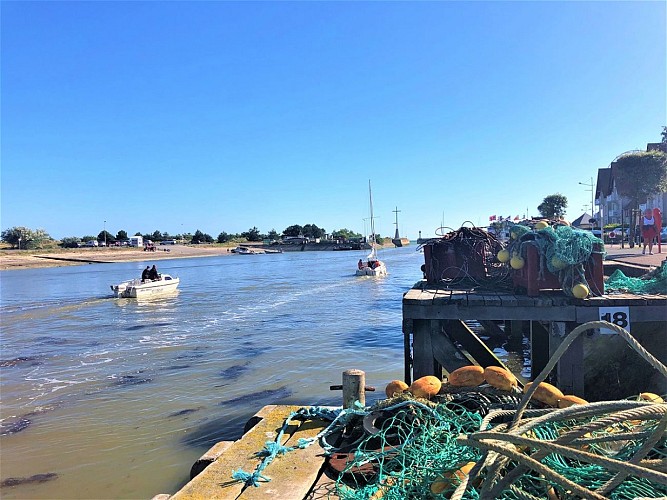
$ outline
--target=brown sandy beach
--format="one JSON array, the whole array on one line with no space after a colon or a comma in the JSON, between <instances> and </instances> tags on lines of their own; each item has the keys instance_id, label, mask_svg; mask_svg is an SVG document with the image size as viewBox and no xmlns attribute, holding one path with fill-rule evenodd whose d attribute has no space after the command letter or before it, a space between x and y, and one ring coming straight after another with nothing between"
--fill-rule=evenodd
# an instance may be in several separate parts
<instances>
[{"instance_id":1,"label":"brown sandy beach","mask_svg":"<svg viewBox=\"0 0 667 500\"><path fill-rule=\"evenodd\" d=\"M205 244L203 245L180 245L158 246L156 252L148 252L140 248L115 247L101 248L62 249L39 251L0 250L0 270L11 270L101 263L137 261L150 261L179 258L204 257L223 255L232 255L230 246Z\"/></svg>"}]
</instances>

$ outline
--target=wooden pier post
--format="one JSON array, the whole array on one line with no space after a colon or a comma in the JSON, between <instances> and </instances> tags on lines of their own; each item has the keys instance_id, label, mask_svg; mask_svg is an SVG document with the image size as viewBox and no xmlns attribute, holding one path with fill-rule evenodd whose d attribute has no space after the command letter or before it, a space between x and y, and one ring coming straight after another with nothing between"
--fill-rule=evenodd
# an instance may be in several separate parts
<instances>
[{"instance_id":1,"label":"wooden pier post","mask_svg":"<svg viewBox=\"0 0 667 500\"><path fill-rule=\"evenodd\" d=\"M353 406L355 401L359 401L361 405L365 406L365 372L357 369L350 369L343 372L342 378L343 400L343 408L349 408Z\"/></svg>"}]
</instances>

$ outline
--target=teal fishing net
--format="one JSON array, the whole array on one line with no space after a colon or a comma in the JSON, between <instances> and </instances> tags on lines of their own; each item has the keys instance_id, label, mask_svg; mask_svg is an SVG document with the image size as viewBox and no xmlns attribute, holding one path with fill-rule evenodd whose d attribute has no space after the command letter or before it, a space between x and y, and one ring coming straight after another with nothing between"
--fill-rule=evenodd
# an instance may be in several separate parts
<instances>
[{"instance_id":1,"label":"teal fishing net","mask_svg":"<svg viewBox=\"0 0 667 500\"><path fill-rule=\"evenodd\" d=\"M665 411L656 411L634 423L616 422L612 413L605 410L596 415L588 411L571 410L567 419L553 419L519 434L527 442L520 444L507 439L507 423L482 423L481 413L451 401L434 404L411 403L404 401L402 408L395 405L384 409L369 409L369 414L375 418L371 433L356 442L353 450L345 455L347 461L336 480L336 495L343 500L387 499L461 498L465 499L496 498L510 499L545 498L556 493L560 499L582 498L568 487L568 481L591 491L602 488L615 477L617 471L597 459L619 462L626 462L637 456L646 442L658 431L660 437L646 452L646 460L655 463L667 458L667 445L663 429L659 429ZM667 475L663 475L663 484L653 478L639 477L633 473L625 477L606 494L605 498L624 499L645 496L654 498L667 495ZM481 434L479 429L497 430L491 440L501 449L507 450L510 458L498 469L486 466L475 472L489 455L484 440L469 439ZM609 419L609 423L586 432L582 442L569 443L570 449L583 455L575 458L559 453L549 453L544 447L603 419ZM560 479L546 477L539 468L525 467L531 457ZM532 410L538 414L550 414L556 410ZM510 482L498 488L502 478L512 477ZM510 417L500 411L505 420Z\"/></svg>"},{"instance_id":2,"label":"teal fishing net","mask_svg":"<svg viewBox=\"0 0 667 500\"><path fill-rule=\"evenodd\" d=\"M636 294L667 294L667 259L658 268L642 277L636 278L627 276L619 269L615 270L605 283L605 292L622 292Z\"/></svg>"},{"instance_id":3,"label":"teal fishing net","mask_svg":"<svg viewBox=\"0 0 667 500\"><path fill-rule=\"evenodd\" d=\"M333 485L329 491L330 497L346 500L458 499L543 499L608 498L616 500L641 497L655 498L667 496L667 474L661 472L667 461L667 405L627 400L579 405L559 410L531 405L517 422L512 422L522 395L481 386L438 395L433 402L402 395L367 407L358 406L343 410L303 408L289 416L274 443L270 442L256 456L265 457L254 472L236 471L233 477L249 486L261 487L261 483L271 481L269 463L284 453L295 452L318 441L329 457L328 475ZM281 435L291 424L292 419L321 419L332 422L315 438L300 440L295 447L279 446Z\"/></svg>"},{"instance_id":4,"label":"teal fishing net","mask_svg":"<svg viewBox=\"0 0 667 500\"><path fill-rule=\"evenodd\" d=\"M549 226L543 229L534 229L528 226L519 224L513 224L509 227L512 238L506 247L512 257L516 255L526 259L526 252L528 245L537 248L540 260L538 277L543 280L546 270L557 276L564 293L571 296L573 286L580 283L585 285L592 291L592 285L586 278L585 267L589 264L591 255L595 252L604 254L604 242L590 232L576 229L566 225Z\"/></svg>"}]
</instances>

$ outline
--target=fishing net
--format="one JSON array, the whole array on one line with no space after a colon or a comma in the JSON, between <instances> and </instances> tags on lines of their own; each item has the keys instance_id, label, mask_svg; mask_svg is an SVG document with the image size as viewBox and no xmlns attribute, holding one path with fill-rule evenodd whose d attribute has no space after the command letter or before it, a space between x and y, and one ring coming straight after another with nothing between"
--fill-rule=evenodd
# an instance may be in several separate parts
<instances>
[{"instance_id":1,"label":"fishing net","mask_svg":"<svg viewBox=\"0 0 667 500\"><path fill-rule=\"evenodd\" d=\"M428 282L444 288L489 289L511 288L508 269L499 262L496 258L497 253L503 248L502 243L493 235L479 228L462 226L457 230L453 230L439 238L432 238L418 248L424 250L425 264L422 268Z\"/></svg>"},{"instance_id":2,"label":"fishing net","mask_svg":"<svg viewBox=\"0 0 667 500\"><path fill-rule=\"evenodd\" d=\"M641 402L625 401L616 406L616 414L607 406L598 405L597 413L589 405L563 410L533 410L534 414L544 416L527 419L537 422L511 434L507 433L508 424L492 421L496 415L506 420L514 411L492 410L488 415L490 422L482 419L479 413L452 401L433 404L404 401L384 408L371 408L365 416L358 416L357 426L338 430L338 434L361 435L354 443L354 451L333 454L338 461L335 492L343 500L380 499L462 498L467 499L492 498L514 499L525 498L571 498L603 498L624 499L642 496L654 498L667 495L667 476L638 466L603 495L593 493L615 480L620 465L633 459L652 441L643 464L664 464L667 457L667 444L664 431L667 420L664 406ZM488 466L477 471L489 449L506 460L498 470ZM635 415L635 422L627 422L628 415ZM362 422L370 419L374 424L370 427Z\"/></svg>"},{"instance_id":3,"label":"fishing net","mask_svg":"<svg viewBox=\"0 0 667 500\"><path fill-rule=\"evenodd\" d=\"M544 280L546 270L556 276L564 293L571 296L574 285L583 284L587 286L589 290L595 290L594 284L589 282L586 276L586 267L592 267L591 255L595 252L604 254L604 243L590 232L576 229L566 225L548 226L542 229L533 229L528 226L520 224L511 224L509 229L512 237L507 246L510 256L519 256L525 259L528 246L536 247L539 257L538 279Z\"/></svg>"},{"instance_id":4,"label":"fishing net","mask_svg":"<svg viewBox=\"0 0 667 500\"><path fill-rule=\"evenodd\" d=\"M578 326L564 339L543 370L523 394L517 389L505 391L486 385L460 389L446 383L433 401L414 398L408 393L365 407L357 404L349 409L303 408L291 414L273 442L256 455L264 458L254 472L236 471L233 477L251 487L270 479L264 468L277 456L318 442L329 457L327 474L333 481L331 497L345 500L449 499L606 499L658 498L667 496L667 403L644 401L642 397L577 405L559 409L547 407L531 398L571 344L585 331L605 327L616 332L666 379L667 367L649 353L624 329L607 322L595 321ZM298 440L296 447L280 446L282 433L291 425L291 418L307 420L319 419L331 422L316 437Z\"/></svg>"},{"instance_id":5,"label":"fishing net","mask_svg":"<svg viewBox=\"0 0 667 500\"><path fill-rule=\"evenodd\" d=\"M667 294L667 259L657 269L639 278L626 276L620 269L615 270L605 283L605 292L611 292L615 291L636 294Z\"/></svg>"}]
</instances>

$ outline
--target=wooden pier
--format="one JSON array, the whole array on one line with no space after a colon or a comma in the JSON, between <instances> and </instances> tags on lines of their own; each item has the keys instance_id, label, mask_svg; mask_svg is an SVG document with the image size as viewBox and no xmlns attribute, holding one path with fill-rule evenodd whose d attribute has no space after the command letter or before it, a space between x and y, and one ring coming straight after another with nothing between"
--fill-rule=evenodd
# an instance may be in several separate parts
<instances>
[{"instance_id":1,"label":"wooden pier","mask_svg":"<svg viewBox=\"0 0 667 500\"><path fill-rule=\"evenodd\" d=\"M643 346L663 363L667 362L667 297L663 295L636 295L618 294L580 299L569 298L559 291L532 297L507 293L444 289L421 280L403 296L403 324L406 382L427 375L442 376L463 365L476 364L483 366L503 365L469 326L471 321L482 326L488 334L527 335L530 341L530 363L533 377L540 373L562 341L576 326L590 321L605 320L627 329ZM635 384L638 392L649 391L664 394L667 390L662 379L654 376L650 369L644 370L643 362L629 355L626 343L610 332L596 330L577 339L559 362L551 380L564 392L592 400L617 399L620 394L634 394ZM608 381L620 378L621 386L617 388Z\"/></svg>"},{"instance_id":2,"label":"wooden pier","mask_svg":"<svg viewBox=\"0 0 667 500\"><path fill-rule=\"evenodd\" d=\"M287 417L301 407L269 405L263 408L248 421L245 434L236 442L219 442L195 463L191 472L191 480L183 488L173 495L163 494L155 496L152 500L234 500L270 499L275 500L316 500L336 497L332 495L334 481L326 475L324 451L317 442L304 449L298 449L281 456L267 466L262 474L271 480L267 482L261 482L259 487L247 486L241 481L232 478L232 474L240 469L250 472L254 471L262 459L255 454L263 449L266 442L275 440ZM284 446L295 446L300 438L313 438L331 422L323 420L294 421L287 429L280 444Z\"/></svg>"}]
</instances>

